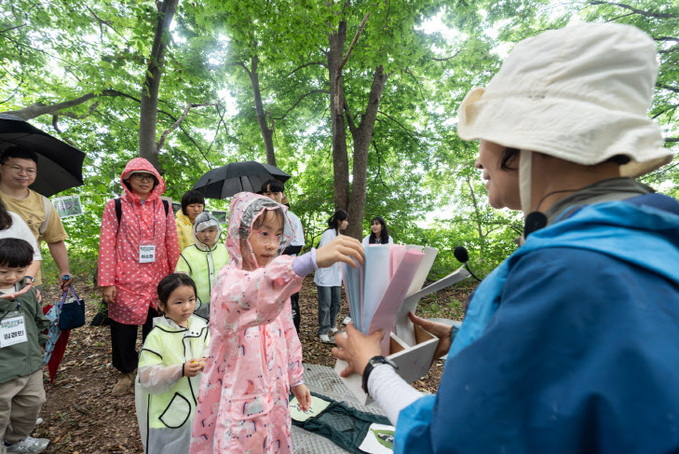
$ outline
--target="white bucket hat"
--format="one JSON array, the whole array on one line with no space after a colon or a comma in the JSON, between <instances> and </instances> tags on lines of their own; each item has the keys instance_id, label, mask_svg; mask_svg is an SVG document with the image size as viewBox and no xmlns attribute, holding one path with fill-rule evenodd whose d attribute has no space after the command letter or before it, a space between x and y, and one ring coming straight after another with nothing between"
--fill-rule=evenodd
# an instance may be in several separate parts
<instances>
[{"instance_id":1,"label":"white bucket hat","mask_svg":"<svg viewBox=\"0 0 679 454\"><path fill-rule=\"evenodd\" d=\"M658 69L657 56L653 39L632 25L585 23L542 33L517 44L486 88L475 88L468 93L458 111L458 135L465 140L484 139L505 146L522 150L519 174L522 188L522 208L526 211L525 201L530 197L530 154L522 151L534 151L583 165L595 165L617 155L627 156L631 161L620 166L621 176L636 177L650 172L671 161L672 152L664 147L660 127L648 117ZM529 193L524 194L526 185Z\"/></svg>"}]
</instances>

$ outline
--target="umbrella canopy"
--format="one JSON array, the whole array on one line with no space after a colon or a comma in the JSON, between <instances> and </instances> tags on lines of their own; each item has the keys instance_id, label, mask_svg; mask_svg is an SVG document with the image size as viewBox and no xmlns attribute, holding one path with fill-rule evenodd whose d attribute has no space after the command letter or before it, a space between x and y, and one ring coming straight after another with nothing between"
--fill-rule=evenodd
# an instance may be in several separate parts
<instances>
[{"instance_id":1,"label":"umbrella canopy","mask_svg":"<svg viewBox=\"0 0 679 454\"><path fill-rule=\"evenodd\" d=\"M233 162L226 165L209 171L204 175L194 184L193 189L202 193L205 197L218 199L222 199L230 197L240 192L258 192L261 188L262 184L272 178L275 178L282 182L287 181L291 176L274 166L253 161L244 161L242 162Z\"/></svg>"},{"instance_id":2,"label":"umbrella canopy","mask_svg":"<svg viewBox=\"0 0 679 454\"><path fill-rule=\"evenodd\" d=\"M38 158L37 166L38 170L35 182L29 187L37 192L47 197L69 188L82 185L82 166L85 154L81 151L63 142L36 128L19 117L7 114L0 114L0 154L13 145L29 150L37 154Z\"/></svg>"}]
</instances>

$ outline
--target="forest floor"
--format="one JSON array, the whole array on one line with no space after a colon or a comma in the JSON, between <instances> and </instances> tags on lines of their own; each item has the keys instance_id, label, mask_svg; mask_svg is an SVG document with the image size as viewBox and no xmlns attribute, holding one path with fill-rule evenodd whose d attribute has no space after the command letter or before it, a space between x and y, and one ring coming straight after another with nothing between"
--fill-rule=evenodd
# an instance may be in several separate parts
<instances>
[{"instance_id":1,"label":"forest floor","mask_svg":"<svg viewBox=\"0 0 679 454\"><path fill-rule=\"evenodd\" d=\"M47 400L40 415L45 421L35 429L33 436L49 438L52 442L45 452L52 453L86 454L105 453L143 453L135 412L134 393L119 397L111 396L110 391L119 375L111 366L110 336L108 327L94 327L86 325L71 332L69 343L54 383L50 384L45 372L45 385ZM300 305L302 318L300 339L303 346L304 363L334 367L335 361L331 354L332 345L320 343L317 333L317 301L316 288L311 278L306 278L300 296ZM433 294L421 300L418 309L418 315L461 320L464 313L464 303L473 288L452 287ZM86 279L75 282L78 292L87 302L87 319L88 323L96 312L96 302L100 300L100 293L93 286L83 284ZM413 384L417 389L428 392L436 392L443 369L443 361L439 361L430 368L428 375ZM44 291L44 301L56 301L59 296L55 288ZM343 329L342 321L348 312L343 293L343 303L338 319L338 328Z\"/></svg>"}]
</instances>

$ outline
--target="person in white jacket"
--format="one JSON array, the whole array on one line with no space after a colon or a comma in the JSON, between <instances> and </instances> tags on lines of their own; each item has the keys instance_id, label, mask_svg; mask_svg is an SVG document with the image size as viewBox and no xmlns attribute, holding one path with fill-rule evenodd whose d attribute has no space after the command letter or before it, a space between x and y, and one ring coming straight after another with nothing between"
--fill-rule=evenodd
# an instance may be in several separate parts
<instances>
[{"instance_id":1,"label":"person in white jacket","mask_svg":"<svg viewBox=\"0 0 679 454\"><path fill-rule=\"evenodd\" d=\"M337 332L336 323L336 319L340 308L341 288L341 272L339 263L336 263L329 267L316 270L314 278L314 281L317 286L319 303L318 308L319 337L322 342L327 343L334 343L328 336ZM321 237L318 247L322 247L340 235L340 231L345 230L348 225L348 213L343 210L338 210L328 219L328 224L329 228L324 231Z\"/></svg>"}]
</instances>

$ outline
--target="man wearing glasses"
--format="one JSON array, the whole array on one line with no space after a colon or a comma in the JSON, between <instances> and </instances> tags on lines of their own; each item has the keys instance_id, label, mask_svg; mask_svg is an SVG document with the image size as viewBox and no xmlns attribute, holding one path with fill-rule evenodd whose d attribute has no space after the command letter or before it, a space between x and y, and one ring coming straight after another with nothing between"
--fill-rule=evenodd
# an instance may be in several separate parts
<instances>
[{"instance_id":1,"label":"man wearing glasses","mask_svg":"<svg viewBox=\"0 0 679 454\"><path fill-rule=\"evenodd\" d=\"M4 203L8 211L18 214L26 223L35 237L38 245L44 239L48 245L50 253L59 270L60 282L62 286L71 281L67 251L65 241L68 237L59 216L49 200L28 187L35 181L37 174L37 156L33 152L17 147L13 147L6 150L0 157L0 198ZM34 283L37 287L42 284L41 273L39 268L34 276L25 276L34 279Z\"/></svg>"}]
</instances>

